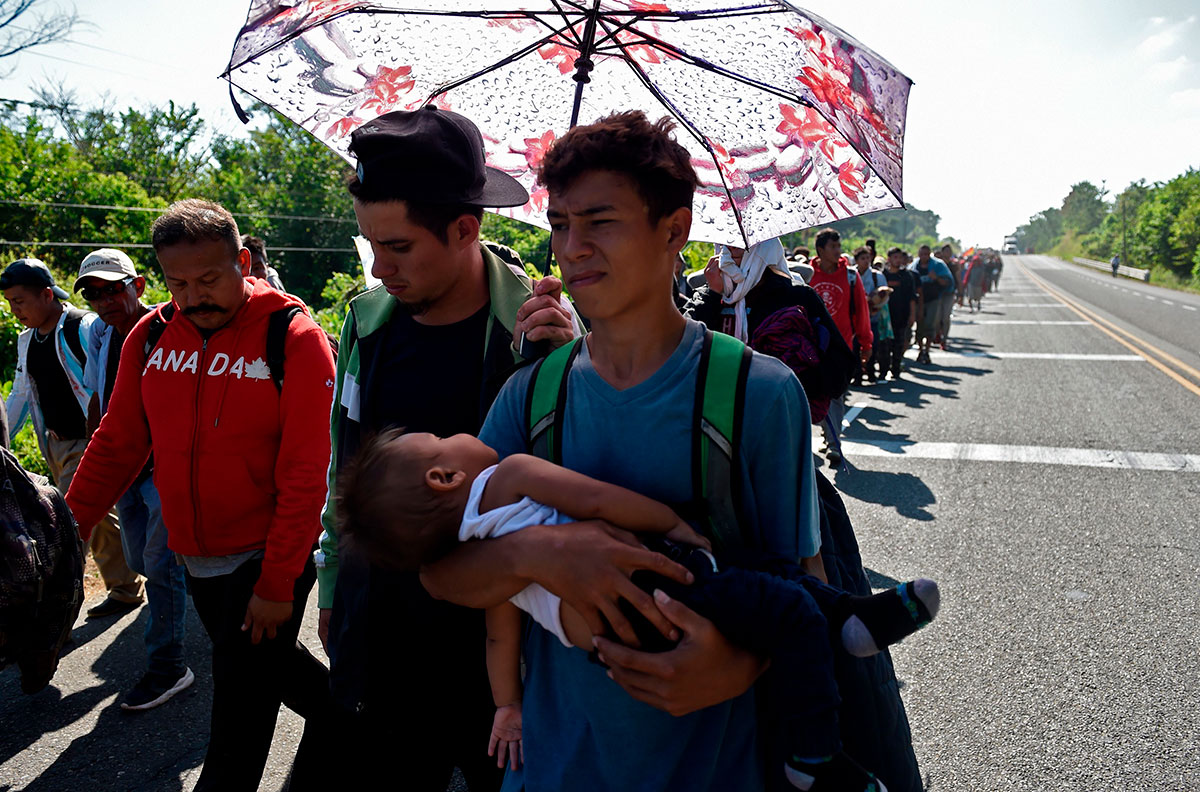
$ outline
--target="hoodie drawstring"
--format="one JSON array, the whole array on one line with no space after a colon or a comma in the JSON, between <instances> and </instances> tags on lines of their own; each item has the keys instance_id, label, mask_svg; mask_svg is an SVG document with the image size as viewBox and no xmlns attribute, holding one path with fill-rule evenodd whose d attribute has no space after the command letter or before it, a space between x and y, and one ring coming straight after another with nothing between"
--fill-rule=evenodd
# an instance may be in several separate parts
<instances>
[{"instance_id":1,"label":"hoodie drawstring","mask_svg":"<svg viewBox=\"0 0 1200 792\"><path fill-rule=\"evenodd\" d=\"M218 400L217 410L214 419L214 429L219 425L219 420L228 388L230 377L227 375L221 378L223 381L220 396ZM240 340L244 326L239 324L234 339L233 350L241 349Z\"/></svg>"}]
</instances>

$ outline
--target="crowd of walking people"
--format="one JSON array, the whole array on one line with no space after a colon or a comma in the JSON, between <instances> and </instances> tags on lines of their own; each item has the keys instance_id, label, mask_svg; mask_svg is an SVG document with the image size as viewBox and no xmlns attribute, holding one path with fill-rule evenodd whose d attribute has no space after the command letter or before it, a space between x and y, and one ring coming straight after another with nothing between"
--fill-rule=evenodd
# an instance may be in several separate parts
<instances>
[{"instance_id":1,"label":"crowd of walking people","mask_svg":"<svg viewBox=\"0 0 1200 792\"><path fill-rule=\"evenodd\" d=\"M937 583L921 578L872 594L844 504L812 455L813 426L822 426L830 465L842 464L840 437L847 389L903 377L908 348L926 365L934 345L947 349L952 311L999 284L999 257L990 251L875 250L873 241L845 255L837 230L817 232L814 254L773 241L718 250L696 279L680 273L697 177L670 124L627 112L574 128L551 146L539 168L560 278L530 279L515 251L480 239L482 209L524 205L529 195L516 180L484 164L483 138L469 118L434 108L387 114L352 133L348 195L382 284L353 297L339 338L328 338L269 265L263 240L243 235L228 210L199 198L175 202L153 224L150 242L172 300L145 305L145 276L123 251L102 248L85 256L72 287L93 310L74 309L44 263L23 258L4 269L0 289L22 325L16 381L6 404L14 434L31 417L42 453L99 568L108 595L87 616L111 618L147 602L144 676L120 701L126 711L155 709L196 681L183 645L188 608L194 608L211 642L212 706L208 748L196 790L255 790L261 780L281 703L306 719L291 771L291 789L445 789L456 767L474 790L920 790L921 779L888 647L931 622L941 605ZM307 601L315 585L324 664L297 639Z\"/></svg>"}]
</instances>

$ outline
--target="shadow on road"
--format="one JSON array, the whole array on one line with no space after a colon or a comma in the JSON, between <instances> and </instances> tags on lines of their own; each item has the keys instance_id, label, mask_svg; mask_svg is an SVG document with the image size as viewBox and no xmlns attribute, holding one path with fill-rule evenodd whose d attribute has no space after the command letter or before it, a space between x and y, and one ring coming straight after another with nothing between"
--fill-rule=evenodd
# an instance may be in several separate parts
<instances>
[{"instance_id":1,"label":"shadow on road","mask_svg":"<svg viewBox=\"0 0 1200 792\"><path fill-rule=\"evenodd\" d=\"M27 749L32 757L51 755L55 759L25 786L0 786L0 792L18 788L28 792L59 792L65 789L146 790L183 790L182 774L202 763L208 734L210 675L203 629L193 612L189 614L185 654L197 677L194 685L158 709L132 714L120 709L120 699L135 684L145 670L143 635L149 610L143 607L137 617L115 624L111 621L85 622L73 631L74 645L62 659L52 685L34 696L21 695L15 668L0 674L0 766ZM99 651L93 641L103 635L111 640ZM107 630L120 630L116 635L105 635ZM64 697L62 690L74 690Z\"/></svg>"},{"instance_id":2,"label":"shadow on road","mask_svg":"<svg viewBox=\"0 0 1200 792\"><path fill-rule=\"evenodd\" d=\"M911 473L861 470L850 465L849 472L839 470L835 477L835 484L840 492L860 500L894 508L902 516L919 521L931 521L936 518L925 508L937 501L933 492L921 479Z\"/></svg>"},{"instance_id":3,"label":"shadow on road","mask_svg":"<svg viewBox=\"0 0 1200 792\"><path fill-rule=\"evenodd\" d=\"M903 582L865 566L864 571L866 574L869 583L872 589L886 589L898 586Z\"/></svg>"}]
</instances>

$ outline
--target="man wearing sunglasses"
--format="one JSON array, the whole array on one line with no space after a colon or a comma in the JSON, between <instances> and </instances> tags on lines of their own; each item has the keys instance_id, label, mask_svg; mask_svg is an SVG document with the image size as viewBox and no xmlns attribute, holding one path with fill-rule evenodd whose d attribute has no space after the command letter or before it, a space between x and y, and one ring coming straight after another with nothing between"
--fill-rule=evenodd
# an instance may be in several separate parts
<instances>
[{"instance_id":1,"label":"man wearing sunglasses","mask_svg":"<svg viewBox=\"0 0 1200 792\"><path fill-rule=\"evenodd\" d=\"M121 522L121 541L128 566L145 577L149 614L144 635L149 669L120 704L124 710L140 711L155 708L192 684L195 675L184 663L183 646L186 611L185 571L168 548L159 495L152 479L153 456L116 505ZM93 392L87 415L89 434L96 430L111 398L124 340L140 319L153 309L141 302L147 280L138 274L131 259L121 250L101 249L91 253L82 261L74 287L99 317L89 328L84 384Z\"/></svg>"},{"instance_id":2,"label":"man wearing sunglasses","mask_svg":"<svg viewBox=\"0 0 1200 792\"><path fill-rule=\"evenodd\" d=\"M27 257L9 264L0 276L0 287L12 313L25 327L17 341L17 372L6 404L13 436L21 430L27 419L32 421L37 442L57 487L66 495L89 440L85 410L92 394L83 381L86 364L86 338L97 317L65 302L71 296L57 285L45 262ZM116 512L101 512L95 524L85 525L90 535L89 546L108 594L107 598L87 611L89 618L109 618L129 612L142 603L142 582L126 563L121 545Z\"/></svg>"}]
</instances>

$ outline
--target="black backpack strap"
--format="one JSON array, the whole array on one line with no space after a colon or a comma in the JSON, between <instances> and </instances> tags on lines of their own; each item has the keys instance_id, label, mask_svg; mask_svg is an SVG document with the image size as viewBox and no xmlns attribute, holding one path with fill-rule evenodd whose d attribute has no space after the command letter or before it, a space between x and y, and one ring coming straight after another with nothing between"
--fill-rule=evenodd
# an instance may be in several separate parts
<instances>
[{"instance_id":1,"label":"black backpack strap","mask_svg":"<svg viewBox=\"0 0 1200 792\"><path fill-rule=\"evenodd\" d=\"M273 381L278 391L282 392L284 372L286 336L292 320L297 314L303 311L302 307L297 305L290 305L275 311L269 317L266 341L266 361Z\"/></svg>"},{"instance_id":2,"label":"black backpack strap","mask_svg":"<svg viewBox=\"0 0 1200 792\"><path fill-rule=\"evenodd\" d=\"M78 363L82 367L86 366L86 351L80 338L80 328L84 313L73 309L68 309L66 318L63 325L63 334L67 345Z\"/></svg>"},{"instance_id":3,"label":"black backpack strap","mask_svg":"<svg viewBox=\"0 0 1200 792\"><path fill-rule=\"evenodd\" d=\"M176 311L174 302L168 302L155 310L150 321L144 345L144 356L148 359L151 353L158 344L166 328L166 324L170 321Z\"/></svg>"},{"instance_id":4,"label":"black backpack strap","mask_svg":"<svg viewBox=\"0 0 1200 792\"><path fill-rule=\"evenodd\" d=\"M706 330L698 369L692 433L692 465L693 497L705 515L705 528L716 550L737 550L749 546L740 517L740 501L739 452L745 404L745 392L752 355L751 348L732 337Z\"/></svg>"},{"instance_id":5,"label":"black backpack strap","mask_svg":"<svg viewBox=\"0 0 1200 792\"><path fill-rule=\"evenodd\" d=\"M584 341L582 337L555 350L537 362L531 375L526 394L526 407L527 449L530 454L557 464L562 464L563 454L563 430L569 375L575 359L582 348Z\"/></svg>"},{"instance_id":6,"label":"black backpack strap","mask_svg":"<svg viewBox=\"0 0 1200 792\"><path fill-rule=\"evenodd\" d=\"M856 316L856 303L854 297L853 287L854 283L857 278L857 272L852 274L848 266L847 272L849 295L849 310L853 329L854 320ZM863 288L865 295L865 284Z\"/></svg>"}]
</instances>

